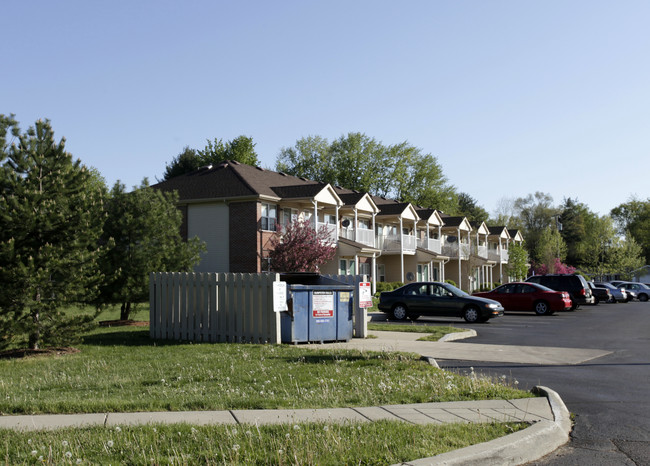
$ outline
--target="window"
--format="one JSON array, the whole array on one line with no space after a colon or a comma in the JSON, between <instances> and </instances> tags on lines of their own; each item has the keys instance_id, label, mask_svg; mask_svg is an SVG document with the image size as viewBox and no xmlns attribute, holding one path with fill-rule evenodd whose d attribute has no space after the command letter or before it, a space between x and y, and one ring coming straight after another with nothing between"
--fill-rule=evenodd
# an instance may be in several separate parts
<instances>
[{"instance_id":1,"label":"window","mask_svg":"<svg viewBox=\"0 0 650 466\"><path fill-rule=\"evenodd\" d=\"M336 216L332 214L323 214L323 223L331 225L336 225Z\"/></svg>"},{"instance_id":2,"label":"window","mask_svg":"<svg viewBox=\"0 0 650 466\"><path fill-rule=\"evenodd\" d=\"M385 274L385 266L384 264L380 264L378 265L377 266L377 281L381 282L385 282L386 281Z\"/></svg>"},{"instance_id":3,"label":"window","mask_svg":"<svg viewBox=\"0 0 650 466\"><path fill-rule=\"evenodd\" d=\"M276 231L277 206L273 204L263 203L261 205L261 226L262 230L272 231Z\"/></svg>"},{"instance_id":4,"label":"window","mask_svg":"<svg viewBox=\"0 0 650 466\"><path fill-rule=\"evenodd\" d=\"M342 275L355 275L355 263L354 259L340 259L339 264L339 274Z\"/></svg>"},{"instance_id":5,"label":"window","mask_svg":"<svg viewBox=\"0 0 650 466\"><path fill-rule=\"evenodd\" d=\"M282 225L285 227L294 222L297 221L298 217L298 211L295 209L288 208L284 208L283 210L282 208Z\"/></svg>"},{"instance_id":6,"label":"window","mask_svg":"<svg viewBox=\"0 0 650 466\"><path fill-rule=\"evenodd\" d=\"M361 229L366 229L366 230L370 229L370 220L366 219L359 219L358 222L358 228Z\"/></svg>"}]
</instances>

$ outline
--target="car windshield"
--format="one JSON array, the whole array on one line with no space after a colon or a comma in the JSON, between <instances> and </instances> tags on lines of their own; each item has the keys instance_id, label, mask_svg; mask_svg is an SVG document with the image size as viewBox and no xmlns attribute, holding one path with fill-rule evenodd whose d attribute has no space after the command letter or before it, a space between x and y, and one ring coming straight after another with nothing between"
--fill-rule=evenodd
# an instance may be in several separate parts
<instances>
[{"instance_id":1,"label":"car windshield","mask_svg":"<svg viewBox=\"0 0 650 466\"><path fill-rule=\"evenodd\" d=\"M461 297L469 296L467 293L450 284L446 283L442 285L444 286L443 287L453 294L454 296Z\"/></svg>"},{"instance_id":2,"label":"car windshield","mask_svg":"<svg viewBox=\"0 0 650 466\"><path fill-rule=\"evenodd\" d=\"M617 289L616 287L609 283L596 283L596 285L600 287L604 287L610 289Z\"/></svg>"}]
</instances>

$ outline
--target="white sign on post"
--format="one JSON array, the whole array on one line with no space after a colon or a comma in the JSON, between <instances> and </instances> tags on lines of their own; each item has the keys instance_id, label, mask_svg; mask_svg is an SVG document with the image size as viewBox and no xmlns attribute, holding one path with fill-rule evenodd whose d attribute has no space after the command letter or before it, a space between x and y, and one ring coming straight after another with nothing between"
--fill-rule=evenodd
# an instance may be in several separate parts
<instances>
[{"instance_id":1,"label":"white sign on post","mask_svg":"<svg viewBox=\"0 0 650 466\"><path fill-rule=\"evenodd\" d=\"M371 287L369 282L359 282L359 307L364 308L369 308L373 306L372 300Z\"/></svg>"},{"instance_id":2,"label":"white sign on post","mask_svg":"<svg viewBox=\"0 0 650 466\"><path fill-rule=\"evenodd\" d=\"M280 312L288 310L287 301L287 286L286 282L281 281L273 282L273 304L274 312Z\"/></svg>"}]
</instances>

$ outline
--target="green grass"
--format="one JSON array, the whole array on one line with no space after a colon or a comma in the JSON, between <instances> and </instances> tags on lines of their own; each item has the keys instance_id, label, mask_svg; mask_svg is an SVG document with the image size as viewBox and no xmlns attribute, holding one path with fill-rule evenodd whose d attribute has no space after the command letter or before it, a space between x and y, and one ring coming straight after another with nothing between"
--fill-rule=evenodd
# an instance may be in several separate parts
<instances>
[{"instance_id":1,"label":"green grass","mask_svg":"<svg viewBox=\"0 0 650 466\"><path fill-rule=\"evenodd\" d=\"M125 412L155 410L200 410L298 408L320 408L499 398L519 398L530 394L486 378L465 377L438 369L420 360L419 355L388 352L337 351L286 345L187 343L150 340L147 327L99 327L85 336L78 353L54 357L36 357L0 360L0 414L100 412ZM111 313L99 315L98 320L113 320Z\"/></svg>"},{"instance_id":2,"label":"green grass","mask_svg":"<svg viewBox=\"0 0 650 466\"><path fill-rule=\"evenodd\" d=\"M417 340L419 341L437 341L445 335L451 333L466 331L465 329L449 326L436 326L428 325L406 324L399 324L377 323L370 322L368 324L368 330L379 331L409 332L418 333L426 333L431 334Z\"/></svg>"},{"instance_id":3,"label":"green grass","mask_svg":"<svg viewBox=\"0 0 650 466\"><path fill-rule=\"evenodd\" d=\"M485 424L413 425L400 422L381 421L372 423L327 424L307 423L256 427L249 425L227 426L190 426L186 424L107 428L100 427L30 432L0 431L0 446L5 464L229 464L263 465L272 464L338 465L343 464L393 464L431 456L496 438L528 426L524 424Z\"/></svg>"},{"instance_id":4,"label":"green grass","mask_svg":"<svg viewBox=\"0 0 650 466\"><path fill-rule=\"evenodd\" d=\"M532 396L500 381L475 376L464 377L435 368L413 354L384 352L336 351L285 345L199 344L149 340L148 327L100 327L86 334L77 354L0 360L0 414L115 412L159 410L203 410L281 408L318 408L463 400L516 398ZM185 424L110 428L99 427L30 432L0 430L0 446L5 464L391 464L430 456L493 439L523 428L526 424L486 424L418 425L383 421L374 423L318 424L314 423L268 426L190 426ZM118 312L114 309L99 315L97 321L118 319ZM147 314L144 309L132 319L147 320Z\"/></svg>"}]
</instances>

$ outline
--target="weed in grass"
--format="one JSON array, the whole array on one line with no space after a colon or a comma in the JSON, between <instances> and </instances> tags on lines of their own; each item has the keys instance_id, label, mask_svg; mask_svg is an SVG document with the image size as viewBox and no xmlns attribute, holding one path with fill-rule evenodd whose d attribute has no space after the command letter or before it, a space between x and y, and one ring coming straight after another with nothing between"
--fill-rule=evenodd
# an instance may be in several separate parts
<instances>
[{"instance_id":1,"label":"weed in grass","mask_svg":"<svg viewBox=\"0 0 650 466\"><path fill-rule=\"evenodd\" d=\"M413 425L401 422L380 421L373 423L355 423L335 424L307 423L266 426L245 425L231 426L191 426L183 424L168 425L126 426L119 429L99 427L30 432L26 441L26 433L12 431L0 431L0 445L5 451L5 461L10 464L214 464L393 464L430 456L502 436L527 426L526 424L483 424Z\"/></svg>"}]
</instances>

